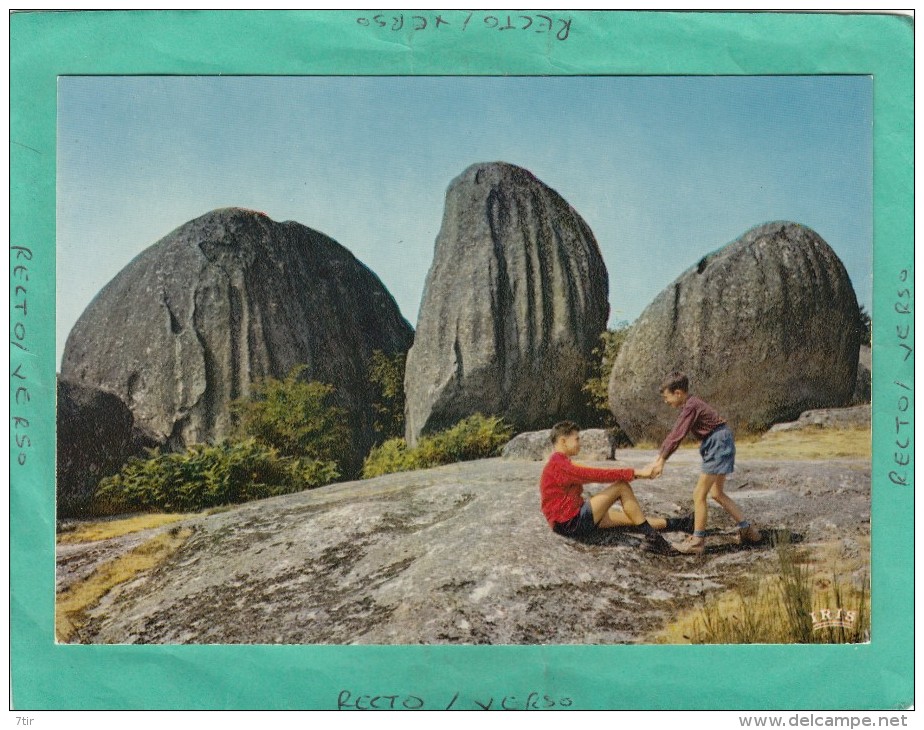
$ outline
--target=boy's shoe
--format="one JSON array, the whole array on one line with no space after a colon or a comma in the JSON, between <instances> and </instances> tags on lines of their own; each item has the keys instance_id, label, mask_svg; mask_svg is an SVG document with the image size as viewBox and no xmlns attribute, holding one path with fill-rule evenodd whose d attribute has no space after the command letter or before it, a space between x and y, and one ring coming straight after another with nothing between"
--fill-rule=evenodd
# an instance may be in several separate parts
<instances>
[{"instance_id":1,"label":"boy's shoe","mask_svg":"<svg viewBox=\"0 0 924 730\"><path fill-rule=\"evenodd\" d=\"M657 533L654 532L649 534L645 535L644 549L649 552L662 555L677 555L678 553L674 546Z\"/></svg>"},{"instance_id":2,"label":"boy's shoe","mask_svg":"<svg viewBox=\"0 0 924 730\"><path fill-rule=\"evenodd\" d=\"M701 538L697 538L690 534L683 542L674 544L674 548L680 553L685 554L700 555L704 553L705 549L705 540Z\"/></svg>"},{"instance_id":3,"label":"boy's shoe","mask_svg":"<svg viewBox=\"0 0 924 730\"><path fill-rule=\"evenodd\" d=\"M739 545L755 544L761 542L763 538L762 533L753 525L751 525L746 528L738 528L737 541Z\"/></svg>"}]
</instances>

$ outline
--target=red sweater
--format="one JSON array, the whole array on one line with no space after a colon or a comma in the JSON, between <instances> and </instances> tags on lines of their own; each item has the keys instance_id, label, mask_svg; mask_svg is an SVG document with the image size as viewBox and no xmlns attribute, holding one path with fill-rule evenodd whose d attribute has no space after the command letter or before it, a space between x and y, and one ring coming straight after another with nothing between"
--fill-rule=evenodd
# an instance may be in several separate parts
<instances>
[{"instance_id":1,"label":"red sweater","mask_svg":"<svg viewBox=\"0 0 924 730\"><path fill-rule=\"evenodd\" d=\"M540 482L541 508L550 526L570 520L578 514L583 504L582 485L590 483L608 483L633 480L635 474L634 469L603 469L579 466L575 464L562 452L553 452L543 470Z\"/></svg>"}]
</instances>

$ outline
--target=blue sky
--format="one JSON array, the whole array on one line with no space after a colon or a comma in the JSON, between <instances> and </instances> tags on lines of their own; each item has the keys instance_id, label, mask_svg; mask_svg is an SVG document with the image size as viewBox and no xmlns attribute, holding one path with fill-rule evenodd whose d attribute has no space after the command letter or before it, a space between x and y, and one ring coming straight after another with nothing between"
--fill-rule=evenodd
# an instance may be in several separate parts
<instances>
[{"instance_id":1,"label":"blue sky","mask_svg":"<svg viewBox=\"0 0 924 730\"><path fill-rule=\"evenodd\" d=\"M218 207L238 206L260 210L276 220L294 220L336 239L379 276L414 326L449 182L472 163L500 160L523 166L561 194L585 219L596 236L609 273L611 321L633 320L662 289L697 260L763 222L785 218L812 227L833 247L847 268L861 304L872 311L872 80L867 77L61 77L58 90L57 329L58 362L69 330L97 292L137 254L185 222Z\"/></svg>"}]
</instances>

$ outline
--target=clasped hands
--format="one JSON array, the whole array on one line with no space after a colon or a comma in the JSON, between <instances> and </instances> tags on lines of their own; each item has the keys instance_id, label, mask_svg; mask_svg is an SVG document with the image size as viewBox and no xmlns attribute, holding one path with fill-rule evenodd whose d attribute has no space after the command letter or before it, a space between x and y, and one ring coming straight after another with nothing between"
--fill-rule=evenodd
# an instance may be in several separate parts
<instances>
[{"instance_id":1,"label":"clasped hands","mask_svg":"<svg viewBox=\"0 0 924 730\"><path fill-rule=\"evenodd\" d=\"M655 461L642 469L635 470L635 477L637 478L654 479L660 477L663 472L663 461L656 459Z\"/></svg>"}]
</instances>

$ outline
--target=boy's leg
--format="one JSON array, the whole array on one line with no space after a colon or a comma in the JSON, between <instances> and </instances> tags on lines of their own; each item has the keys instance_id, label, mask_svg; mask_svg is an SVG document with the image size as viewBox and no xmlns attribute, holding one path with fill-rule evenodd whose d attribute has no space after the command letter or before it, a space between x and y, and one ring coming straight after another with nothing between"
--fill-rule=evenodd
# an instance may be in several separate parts
<instances>
[{"instance_id":1,"label":"boy's leg","mask_svg":"<svg viewBox=\"0 0 924 730\"><path fill-rule=\"evenodd\" d=\"M716 481L720 476L724 482L724 475L701 474L694 490L693 500L694 502L694 530L698 532L705 532L708 520L708 510L707 499L716 484Z\"/></svg>"},{"instance_id":2,"label":"boy's leg","mask_svg":"<svg viewBox=\"0 0 924 730\"><path fill-rule=\"evenodd\" d=\"M724 492L725 475L717 475L718 478L710 491L710 496L725 509L728 514L734 518L738 528L738 542L742 544L761 542L762 536L758 529L748 523L738 505Z\"/></svg>"},{"instance_id":3,"label":"boy's leg","mask_svg":"<svg viewBox=\"0 0 924 730\"><path fill-rule=\"evenodd\" d=\"M718 475L706 474L701 474L694 489L694 532L682 543L674 545L681 553L700 554L704 552L705 536L708 514L707 499Z\"/></svg>"},{"instance_id":4,"label":"boy's leg","mask_svg":"<svg viewBox=\"0 0 924 730\"><path fill-rule=\"evenodd\" d=\"M738 523L744 522L744 516L737 504L724 492L724 485L727 475L721 474L708 476L714 476L715 480L710 488L709 495Z\"/></svg>"},{"instance_id":5,"label":"boy's leg","mask_svg":"<svg viewBox=\"0 0 924 730\"><path fill-rule=\"evenodd\" d=\"M646 522L646 518L629 484L625 482L616 482L589 499L597 527L605 528L636 526ZM648 518L648 522L655 530L663 530L666 526L666 520L662 518ZM617 501L621 503L622 511L609 508Z\"/></svg>"},{"instance_id":6,"label":"boy's leg","mask_svg":"<svg viewBox=\"0 0 924 730\"><path fill-rule=\"evenodd\" d=\"M662 518L646 519L630 486L625 481L612 484L601 492L591 497L589 501L595 522L600 529L631 526L640 526L644 535L645 547L648 551L664 555L674 555L678 553L656 530L666 528L666 521ZM610 508L616 500L621 501L622 511Z\"/></svg>"},{"instance_id":7,"label":"boy's leg","mask_svg":"<svg viewBox=\"0 0 924 730\"><path fill-rule=\"evenodd\" d=\"M739 523L744 520L743 514L735 502L724 492L725 474L701 474L694 491L694 530L701 531L706 529L708 514L707 497L711 496L730 515Z\"/></svg>"}]
</instances>

